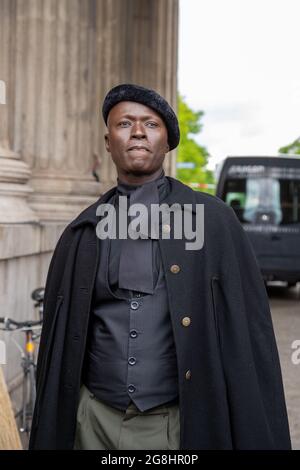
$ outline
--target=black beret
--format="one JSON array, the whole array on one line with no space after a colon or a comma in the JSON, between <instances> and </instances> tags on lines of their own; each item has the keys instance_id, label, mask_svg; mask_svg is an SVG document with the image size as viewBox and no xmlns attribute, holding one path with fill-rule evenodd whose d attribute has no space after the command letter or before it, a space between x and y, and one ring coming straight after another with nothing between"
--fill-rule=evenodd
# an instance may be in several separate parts
<instances>
[{"instance_id":1,"label":"black beret","mask_svg":"<svg viewBox=\"0 0 300 470\"><path fill-rule=\"evenodd\" d=\"M117 104L122 101L131 101L140 103L156 111L162 118L166 126L168 134L168 143L171 150L178 146L180 138L180 134L178 122L175 112L173 110L166 100L154 90L137 85L131 84L121 84L111 89L107 94L104 100L102 108L102 114L106 125L107 123L108 115L111 109Z\"/></svg>"}]
</instances>

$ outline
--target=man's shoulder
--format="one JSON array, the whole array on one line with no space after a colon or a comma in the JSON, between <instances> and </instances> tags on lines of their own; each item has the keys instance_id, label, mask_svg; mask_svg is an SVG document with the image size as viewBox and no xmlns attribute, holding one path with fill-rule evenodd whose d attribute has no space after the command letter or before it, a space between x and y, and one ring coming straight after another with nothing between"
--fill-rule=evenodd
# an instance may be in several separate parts
<instances>
[{"instance_id":1,"label":"man's shoulder","mask_svg":"<svg viewBox=\"0 0 300 470\"><path fill-rule=\"evenodd\" d=\"M193 190L192 188L176 179L169 177L173 187L179 189L181 194L185 194L185 200L195 201L199 204L204 204L204 206L211 211L214 211L220 213L229 214L231 213L231 209L223 200L216 196L200 191Z\"/></svg>"},{"instance_id":2,"label":"man's shoulder","mask_svg":"<svg viewBox=\"0 0 300 470\"><path fill-rule=\"evenodd\" d=\"M100 196L96 201L86 208L75 217L69 224L66 228L75 229L88 223L91 223L92 225L96 225L98 220L97 213L97 209L100 204L103 204L109 201L111 197L115 192L116 187L113 187Z\"/></svg>"},{"instance_id":3,"label":"man's shoulder","mask_svg":"<svg viewBox=\"0 0 300 470\"><path fill-rule=\"evenodd\" d=\"M97 223L98 220L97 215L97 209L100 204L110 199L110 195L114 193L115 188L112 188L102 195L94 202L90 205L84 209L72 220L66 225L61 234L57 243L57 245L64 246L69 245L73 242L74 238L80 230L76 230L90 224L94 227Z\"/></svg>"},{"instance_id":4,"label":"man's shoulder","mask_svg":"<svg viewBox=\"0 0 300 470\"><path fill-rule=\"evenodd\" d=\"M227 211L228 207L226 203L221 199L217 196L206 193L201 191L197 191L193 190L194 193L196 198L197 198L197 202L201 202L208 205L212 207L215 207L220 210L224 210Z\"/></svg>"}]
</instances>

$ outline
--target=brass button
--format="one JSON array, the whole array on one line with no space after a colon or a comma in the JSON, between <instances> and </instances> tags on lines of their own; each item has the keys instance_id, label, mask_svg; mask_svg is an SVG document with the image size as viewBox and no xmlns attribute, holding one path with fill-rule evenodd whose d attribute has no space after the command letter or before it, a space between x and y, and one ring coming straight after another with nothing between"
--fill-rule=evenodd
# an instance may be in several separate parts
<instances>
[{"instance_id":1,"label":"brass button","mask_svg":"<svg viewBox=\"0 0 300 470\"><path fill-rule=\"evenodd\" d=\"M174 274L176 274L180 271L180 267L177 265L175 264L170 267L170 271Z\"/></svg>"},{"instance_id":2,"label":"brass button","mask_svg":"<svg viewBox=\"0 0 300 470\"><path fill-rule=\"evenodd\" d=\"M186 372L185 376L186 380L190 380L191 378L191 371L189 370L187 371Z\"/></svg>"},{"instance_id":3,"label":"brass button","mask_svg":"<svg viewBox=\"0 0 300 470\"><path fill-rule=\"evenodd\" d=\"M191 321L190 317L184 317L182 320L182 325L186 327L190 325Z\"/></svg>"},{"instance_id":4,"label":"brass button","mask_svg":"<svg viewBox=\"0 0 300 470\"><path fill-rule=\"evenodd\" d=\"M164 224L162 227L162 228L163 233L167 233L166 234L171 232L171 228L169 224Z\"/></svg>"}]
</instances>

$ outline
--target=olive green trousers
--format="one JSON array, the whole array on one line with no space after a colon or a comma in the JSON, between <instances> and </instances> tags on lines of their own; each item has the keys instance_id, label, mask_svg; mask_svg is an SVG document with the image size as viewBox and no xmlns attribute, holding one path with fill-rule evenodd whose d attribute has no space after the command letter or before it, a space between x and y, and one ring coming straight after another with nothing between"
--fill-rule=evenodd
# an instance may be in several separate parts
<instances>
[{"instance_id":1,"label":"olive green trousers","mask_svg":"<svg viewBox=\"0 0 300 470\"><path fill-rule=\"evenodd\" d=\"M179 404L167 404L156 407L144 412L139 411L132 401L125 411L118 410L100 401L82 384L80 392L80 399L77 414L77 424L74 449L91 450L178 450L180 445L180 429L179 408Z\"/></svg>"}]
</instances>

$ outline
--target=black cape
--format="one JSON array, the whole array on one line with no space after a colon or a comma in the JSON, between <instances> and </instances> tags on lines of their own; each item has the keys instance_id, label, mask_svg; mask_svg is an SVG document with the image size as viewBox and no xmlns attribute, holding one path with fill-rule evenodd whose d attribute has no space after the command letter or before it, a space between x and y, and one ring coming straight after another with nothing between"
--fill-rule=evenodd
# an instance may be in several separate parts
<instances>
[{"instance_id":1,"label":"black cape","mask_svg":"<svg viewBox=\"0 0 300 470\"><path fill-rule=\"evenodd\" d=\"M165 274L177 356L180 417L180 449L290 449L290 437L279 361L266 290L247 236L232 209L216 197L192 190L173 178L168 178L172 188L167 203L191 204L195 215L195 204L204 204L204 247L199 251L186 251L184 239L159 240ZM99 203L104 203L116 192L114 187L83 212L66 228L57 245L51 261L46 284L44 319L37 369L37 397L30 440L30 449L73 449L79 394L93 288L97 267L99 241L96 236L95 228L99 219L95 214ZM192 320L189 326L183 326L182 319L187 316ZM175 275L170 268L175 264L181 268ZM190 370L190 379L185 375Z\"/></svg>"}]
</instances>

